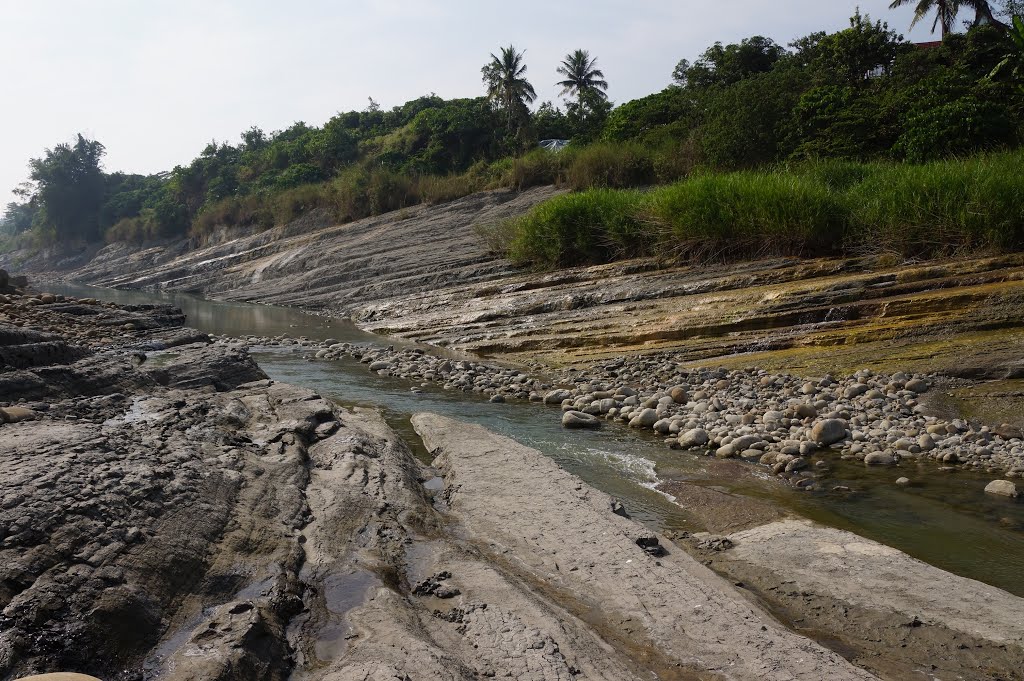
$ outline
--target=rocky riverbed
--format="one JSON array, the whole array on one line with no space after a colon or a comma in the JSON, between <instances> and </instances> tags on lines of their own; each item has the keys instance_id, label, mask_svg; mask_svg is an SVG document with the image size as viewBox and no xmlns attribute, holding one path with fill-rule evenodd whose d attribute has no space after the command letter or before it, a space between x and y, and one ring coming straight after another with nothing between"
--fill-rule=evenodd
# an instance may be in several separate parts
<instances>
[{"instance_id":1,"label":"rocky riverbed","mask_svg":"<svg viewBox=\"0 0 1024 681\"><path fill-rule=\"evenodd\" d=\"M965 468L999 476L986 492L1017 498L1017 481L1024 473L1024 433L1012 424L991 425L959 419L947 420L928 413L927 398L940 379L934 375L880 374L865 369L851 376L810 378L759 370L693 369L668 357L620 357L590 371L572 369L560 373L538 364L533 372L468 359L460 360L414 348L374 348L329 340L320 342L282 336L274 338L247 337L244 343L265 347L293 347L313 360L326 361L353 356L377 374L489 396L491 401L522 400L541 402L560 408L562 423L567 428L598 428L605 422L616 422L663 436L668 447L724 458L738 458L769 467L772 473L803 489L814 489L817 472L837 458L861 461L868 466L894 466L902 462L930 461L947 472ZM237 347L241 341L225 338L220 341Z\"/></svg>"},{"instance_id":2,"label":"rocky riverbed","mask_svg":"<svg viewBox=\"0 0 1024 681\"><path fill-rule=\"evenodd\" d=\"M754 433L760 438L731 453L738 457L790 456L811 461L852 453L855 444L932 457L917 439L918 452L871 432L882 415L908 432L914 419L941 425L920 413L920 398L935 389L932 376L862 376L805 381L765 372L683 371L642 358L608 362L599 376L535 366L528 371L401 348L382 349L298 339L212 338L186 327L179 309L158 305L123 306L18 290L0 302L0 482L0 679L67 669L109 679L464 679L495 676L522 679L737 679L904 678L923 669L962 678L1018 678L1024 654L1021 598L926 566L890 548L815 525L794 526L774 509L730 535L660 535L628 518L629 509L570 475L540 453L471 425L423 413L413 423L435 460L427 469L374 411L343 409L310 390L268 380L246 347L285 345L318 361L357 356L371 372L490 395L489 399L547 401L554 411L649 429L677 443L698 428L722 449ZM934 433L936 448L960 452L954 439L996 447L978 466L1005 466L994 454L1013 456L1014 438L943 420L956 432ZM870 597L877 587L823 578L839 569L823 561L821 574L802 568L811 545L828 561L865 560L858 570L887 577L884 597ZM778 623L803 621L826 606L847 614L797 631ZM816 442L815 427L840 420L845 424L835 443ZM800 485L808 468L779 472Z\"/></svg>"}]
</instances>

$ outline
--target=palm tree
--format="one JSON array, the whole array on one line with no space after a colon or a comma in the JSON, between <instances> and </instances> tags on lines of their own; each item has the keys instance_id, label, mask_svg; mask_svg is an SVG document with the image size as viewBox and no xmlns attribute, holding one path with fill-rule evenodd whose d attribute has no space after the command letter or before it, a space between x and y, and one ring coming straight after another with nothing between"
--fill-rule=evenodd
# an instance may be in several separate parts
<instances>
[{"instance_id":1,"label":"palm tree","mask_svg":"<svg viewBox=\"0 0 1024 681\"><path fill-rule=\"evenodd\" d=\"M594 102L594 98L602 100L607 98L605 91L609 88L602 71L596 68L596 58L591 58L588 51L579 49L568 54L556 71L567 78L556 83L563 88L559 95L575 94L582 110L585 99Z\"/></svg>"},{"instance_id":2,"label":"palm tree","mask_svg":"<svg viewBox=\"0 0 1024 681\"><path fill-rule=\"evenodd\" d=\"M490 62L481 69L484 81L488 87L487 97L506 112L506 127L512 132L514 119L522 120L528 112L527 105L536 99L536 92L525 76L527 68L523 61L524 52L518 52L512 44L506 48L502 46L500 57L492 53Z\"/></svg>"},{"instance_id":3,"label":"palm tree","mask_svg":"<svg viewBox=\"0 0 1024 681\"><path fill-rule=\"evenodd\" d=\"M961 0L894 0L890 5L890 10L916 1L915 14L910 26L912 28L933 10L937 13L931 30L933 34L937 27L941 27L941 34L943 38L952 30L961 4Z\"/></svg>"},{"instance_id":4,"label":"palm tree","mask_svg":"<svg viewBox=\"0 0 1024 681\"><path fill-rule=\"evenodd\" d=\"M1004 29L1010 28L1005 24L997 19L988 0L961 0L962 5L975 10L975 17L973 25L976 26L986 23Z\"/></svg>"},{"instance_id":5,"label":"palm tree","mask_svg":"<svg viewBox=\"0 0 1024 681\"><path fill-rule=\"evenodd\" d=\"M1005 24L995 18L989 0L917 0L914 19L911 24L911 28L934 9L936 14L932 29L933 34L937 27L941 26L943 39L953 29L954 23L961 7L972 8L975 12L974 26L987 23L1003 29L1007 28ZM907 4L916 0L893 0L890 6L891 9Z\"/></svg>"}]
</instances>

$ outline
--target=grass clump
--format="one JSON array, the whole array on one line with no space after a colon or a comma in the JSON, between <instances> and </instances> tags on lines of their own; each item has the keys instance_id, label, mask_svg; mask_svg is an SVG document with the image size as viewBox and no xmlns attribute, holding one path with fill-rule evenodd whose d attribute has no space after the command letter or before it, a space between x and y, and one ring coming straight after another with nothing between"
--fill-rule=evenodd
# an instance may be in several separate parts
<instances>
[{"instance_id":1,"label":"grass clump","mask_svg":"<svg viewBox=\"0 0 1024 681\"><path fill-rule=\"evenodd\" d=\"M652 234L639 217L643 198L639 192L597 189L558 197L540 205L525 216L512 222L512 237L508 243L508 255L515 262L541 262L551 266L566 266L585 263L602 262L639 255L649 251Z\"/></svg>"},{"instance_id":2,"label":"grass clump","mask_svg":"<svg viewBox=\"0 0 1024 681\"><path fill-rule=\"evenodd\" d=\"M1024 249L1024 151L915 165L835 161L807 163L770 172L758 171L700 175L644 193L635 191L593 190L554 198L502 227L509 235L503 239L490 235L491 243L506 242L508 255L515 261L549 267L602 262L639 255L669 255L688 260L753 258L774 255L804 256L843 253L891 252L907 258L932 257L957 253L1007 252Z\"/></svg>"},{"instance_id":3,"label":"grass clump","mask_svg":"<svg viewBox=\"0 0 1024 681\"><path fill-rule=\"evenodd\" d=\"M696 177L651 193L650 212L654 223L665 226L669 243L662 244L678 255L720 255L732 257L753 257L771 255L799 255L828 252L841 240L844 226L844 211L836 195L823 183L789 173L749 172Z\"/></svg>"},{"instance_id":4,"label":"grass clump","mask_svg":"<svg viewBox=\"0 0 1024 681\"><path fill-rule=\"evenodd\" d=\"M1004 252L1024 248L1024 152L976 156L966 160L935 162L922 165L886 165L878 168L862 182L851 188L847 196L851 220L847 246L851 249L885 250L909 256L932 257L964 252Z\"/></svg>"}]
</instances>

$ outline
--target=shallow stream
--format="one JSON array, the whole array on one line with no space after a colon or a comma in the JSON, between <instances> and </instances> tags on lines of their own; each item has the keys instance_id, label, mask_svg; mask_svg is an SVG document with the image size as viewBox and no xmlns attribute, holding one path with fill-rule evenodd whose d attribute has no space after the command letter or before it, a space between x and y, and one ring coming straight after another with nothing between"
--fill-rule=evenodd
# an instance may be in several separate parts
<instances>
[{"instance_id":1,"label":"shallow stream","mask_svg":"<svg viewBox=\"0 0 1024 681\"><path fill-rule=\"evenodd\" d=\"M815 492L800 491L766 475L764 469L749 465L750 474L735 475L735 461L725 464L709 458L667 449L659 439L611 425L599 431L565 431L554 408L530 403L492 404L479 395L442 390L439 386L424 387L419 394L411 391L415 384L403 380L376 376L354 360L310 362L300 348L290 346L253 353L260 365L272 378L314 389L344 404L380 408L391 425L425 458L408 418L417 411L431 411L480 424L539 450L592 485L620 499L632 516L660 530L698 530L680 507L652 488L660 480L680 479L770 501L806 517L888 544L938 567L1024 595L1024 504L982 493L990 477L967 472L941 473L932 462L875 469L837 460ZM367 344L392 344L391 340L362 332L348 321L316 316L298 310L261 305L210 301L184 294L123 291L64 284L46 285L51 292L131 304L166 302L183 308L189 326L214 334L273 336L284 334ZM916 485L904 488L894 485L898 476L910 477ZM848 486L853 492L829 492L833 486Z\"/></svg>"}]
</instances>

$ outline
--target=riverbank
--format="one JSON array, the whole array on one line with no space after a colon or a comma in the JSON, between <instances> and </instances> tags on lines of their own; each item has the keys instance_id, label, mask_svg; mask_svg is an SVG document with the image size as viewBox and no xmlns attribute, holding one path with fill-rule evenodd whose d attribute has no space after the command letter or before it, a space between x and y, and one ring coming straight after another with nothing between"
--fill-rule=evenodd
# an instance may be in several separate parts
<instances>
[{"instance_id":1,"label":"riverbank","mask_svg":"<svg viewBox=\"0 0 1024 681\"><path fill-rule=\"evenodd\" d=\"M720 536L653 535L605 496L530 449L494 439L482 430L432 416L414 422L443 479L441 485L419 483L433 474L414 459L407 444L374 413L341 409L311 391L267 380L237 339L208 339L183 327L180 312L162 306L125 306L44 296L14 299L2 309L3 323L18 329L23 367L2 372L4 391L33 413L0 427L0 456L16 475L4 480L4 595L0 676L70 667L104 676L126 670L146 678L358 678L378 674L446 679L522 669L556 678L640 678L654 671L661 678L873 678L831 651L822 631L806 632L826 647L780 627L768 612L698 563L730 554ZM966 678L979 678L978 655L1008 675L1020 665L1018 634L1008 630L999 641L959 607L956 627L925 609L907 648L834 647L883 678L903 678L910 665L935 663ZM448 361L453 387L487 386L539 395L555 385L513 369L495 369L409 350L402 362L431 362L438 375ZM1020 598L931 568L918 576L929 584L940 574L963 592L997 594L990 603L1013 622ZM977 654L933 654L971 626ZM809 613L827 600L858 603L859 596L818 586L818 595L804 603ZM850 631L865 632L881 606L872 600L852 617ZM577 589L579 570L613 580L597 595ZM654 597L669 584L673 593L700 593L705 605ZM276 341L328 356L343 349ZM751 630L742 640L715 634L738 625ZM393 356L363 352L367 367ZM692 620L683 637L663 627ZM744 554L728 574L758 560ZM374 368L375 372L399 374L400 364ZM580 526L560 519L571 506ZM765 512L761 520L780 522L777 512ZM52 356L59 346L79 356ZM743 532L727 538L741 547Z\"/></svg>"}]
</instances>

